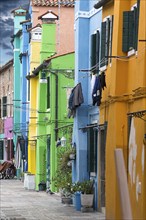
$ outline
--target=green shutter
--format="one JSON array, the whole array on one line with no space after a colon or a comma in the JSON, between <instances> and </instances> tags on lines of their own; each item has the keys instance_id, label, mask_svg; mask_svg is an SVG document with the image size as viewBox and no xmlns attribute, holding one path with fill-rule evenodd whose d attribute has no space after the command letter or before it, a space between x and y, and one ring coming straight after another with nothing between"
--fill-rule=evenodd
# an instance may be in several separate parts
<instances>
[{"instance_id":1,"label":"green shutter","mask_svg":"<svg viewBox=\"0 0 146 220\"><path fill-rule=\"evenodd\" d=\"M97 172L97 130L94 130L93 126L91 129L90 127L88 131L87 132L87 137L88 149L87 162L88 160L87 166L88 166L87 168L88 172Z\"/></svg>"},{"instance_id":2,"label":"green shutter","mask_svg":"<svg viewBox=\"0 0 146 220\"><path fill-rule=\"evenodd\" d=\"M3 160L3 152L4 154L3 149L3 141L0 141L0 160Z\"/></svg>"},{"instance_id":3,"label":"green shutter","mask_svg":"<svg viewBox=\"0 0 146 220\"><path fill-rule=\"evenodd\" d=\"M129 50L129 11L124 11L123 14L123 32L122 47L122 51L124 52L128 52Z\"/></svg>"},{"instance_id":4,"label":"green shutter","mask_svg":"<svg viewBox=\"0 0 146 220\"><path fill-rule=\"evenodd\" d=\"M105 56L106 56L105 60L105 64L108 65L108 59L109 53L109 49L110 35L110 28L111 22L110 24L110 20L109 17L106 21L106 37L105 52Z\"/></svg>"},{"instance_id":5,"label":"green shutter","mask_svg":"<svg viewBox=\"0 0 146 220\"><path fill-rule=\"evenodd\" d=\"M130 11L129 14L129 46L128 50L132 49L133 48L134 50L134 40L135 30L134 15L134 11Z\"/></svg>"},{"instance_id":6,"label":"green shutter","mask_svg":"<svg viewBox=\"0 0 146 220\"><path fill-rule=\"evenodd\" d=\"M112 56L112 42L113 32L113 28L114 16L112 15L110 23L110 36L109 49L109 55ZM111 57L110 60L110 64L112 60L112 59Z\"/></svg>"},{"instance_id":7,"label":"green shutter","mask_svg":"<svg viewBox=\"0 0 146 220\"><path fill-rule=\"evenodd\" d=\"M96 34L92 34L91 37L91 61L90 66L91 64L91 70L93 66L94 67L96 64ZM94 73L97 71L93 71Z\"/></svg>"},{"instance_id":8,"label":"green shutter","mask_svg":"<svg viewBox=\"0 0 146 220\"><path fill-rule=\"evenodd\" d=\"M137 3L137 7L134 7L134 17L135 27L134 42L134 46L135 50L137 50L138 38L138 34L139 20L139 16L140 4L140 0L138 0Z\"/></svg>"},{"instance_id":9,"label":"green shutter","mask_svg":"<svg viewBox=\"0 0 146 220\"><path fill-rule=\"evenodd\" d=\"M139 14L139 5L138 7L134 7L134 10L132 11L127 11L123 12L123 37L122 50L123 52L127 52L132 48L136 50L137 50L138 34L138 30Z\"/></svg>"},{"instance_id":10,"label":"green shutter","mask_svg":"<svg viewBox=\"0 0 146 220\"><path fill-rule=\"evenodd\" d=\"M100 40L100 35L99 31L97 31L96 36L96 62L97 66L96 69L96 73L99 73L99 54Z\"/></svg>"},{"instance_id":11,"label":"green shutter","mask_svg":"<svg viewBox=\"0 0 146 220\"><path fill-rule=\"evenodd\" d=\"M106 45L105 47L106 43L106 22L102 22L101 27L101 47L100 62L100 67L105 66L105 51Z\"/></svg>"},{"instance_id":12,"label":"green shutter","mask_svg":"<svg viewBox=\"0 0 146 220\"><path fill-rule=\"evenodd\" d=\"M3 117L6 117L7 115L7 97L5 96L1 99L3 99Z\"/></svg>"}]
</instances>

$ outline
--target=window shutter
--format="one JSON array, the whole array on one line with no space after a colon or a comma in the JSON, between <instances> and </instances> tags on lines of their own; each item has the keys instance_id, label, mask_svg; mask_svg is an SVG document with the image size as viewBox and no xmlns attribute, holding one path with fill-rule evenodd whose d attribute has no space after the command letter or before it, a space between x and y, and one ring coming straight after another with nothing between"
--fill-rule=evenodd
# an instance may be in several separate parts
<instances>
[{"instance_id":1,"label":"window shutter","mask_svg":"<svg viewBox=\"0 0 146 220\"><path fill-rule=\"evenodd\" d=\"M128 50L131 48L135 49L134 48L134 40L135 30L134 15L134 11L129 11L129 40L128 38L129 42L129 46Z\"/></svg>"},{"instance_id":2,"label":"window shutter","mask_svg":"<svg viewBox=\"0 0 146 220\"><path fill-rule=\"evenodd\" d=\"M110 33L109 46L109 55L112 56L112 40L113 32L113 28L114 16L112 15L110 23ZM113 58L110 58L110 64L112 59Z\"/></svg>"},{"instance_id":3,"label":"window shutter","mask_svg":"<svg viewBox=\"0 0 146 220\"><path fill-rule=\"evenodd\" d=\"M124 11L123 14L123 37L122 42L123 40L122 45L122 51L124 52L128 52L129 48L129 11Z\"/></svg>"},{"instance_id":4,"label":"window shutter","mask_svg":"<svg viewBox=\"0 0 146 220\"><path fill-rule=\"evenodd\" d=\"M97 130L95 130L92 128L90 128L87 132L87 137L88 149L88 153L87 158L88 162L87 167L88 165L88 172L97 172Z\"/></svg>"},{"instance_id":5,"label":"window shutter","mask_svg":"<svg viewBox=\"0 0 146 220\"><path fill-rule=\"evenodd\" d=\"M96 34L92 34L91 37L91 65L90 63L91 67L91 68L95 66L96 64ZM93 71L94 73L97 71Z\"/></svg>"},{"instance_id":6,"label":"window shutter","mask_svg":"<svg viewBox=\"0 0 146 220\"><path fill-rule=\"evenodd\" d=\"M0 160L3 160L3 152L4 154L3 149L3 141L0 141Z\"/></svg>"},{"instance_id":7,"label":"window shutter","mask_svg":"<svg viewBox=\"0 0 146 220\"><path fill-rule=\"evenodd\" d=\"M0 101L0 119L2 117L1 108L2 108L1 103L1 98Z\"/></svg>"},{"instance_id":8,"label":"window shutter","mask_svg":"<svg viewBox=\"0 0 146 220\"><path fill-rule=\"evenodd\" d=\"M105 51L105 55L106 57L109 56L109 49L110 35L110 27L111 23L110 25L110 20L109 17L106 21L106 38ZM105 58L105 65L108 65L108 58Z\"/></svg>"},{"instance_id":9,"label":"window shutter","mask_svg":"<svg viewBox=\"0 0 146 220\"><path fill-rule=\"evenodd\" d=\"M96 36L96 65L97 63L96 69L96 73L99 73L99 53L100 47L99 49L100 45L100 35L99 31L97 31Z\"/></svg>"},{"instance_id":10,"label":"window shutter","mask_svg":"<svg viewBox=\"0 0 146 220\"><path fill-rule=\"evenodd\" d=\"M100 67L105 66L105 51L106 45L105 47L106 43L106 22L102 22L101 27L101 47L100 62Z\"/></svg>"},{"instance_id":11,"label":"window shutter","mask_svg":"<svg viewBox=\"0 0 146 220\"><path fill-rule=\"evenodd\" d=\"M138 35L139 21L139 15L140 5L140 1L138 0L137 3L137 7L134 7L134 17L135 27L134 42L134 46L135 50L137 50L138 40Z\"/></svg>"},{"instance_id":12,"label":"window shutter","mask_svg":"<svg viewBox=\"0 0 146 220\"><path fill-rule=\"evenodd\" d=\"M7 115L7 97L5 95L3 98L3 117L6 117Z\"/></svg>"},{"instance_id":13,"label":"window shutter","mask_svg":"<svg viewBox=\"0 0 146 220\"><path fill-rule=\"evenodd\" d=\"M138 48L137 47L137 7L134 7L134 12L133 10L134 14L134 33L133 37L134 49Z\"/></svg>"},{"instance_id":14,"label":"window shutter","mask_svg":"<svg viewBox=\"0 0 146 220\"><path fill-rule=\"evenodd\" d=\"M123 12L123 37L122 50L123 52L127 52L132 48L136 50L137 50L138 35L138 31L139 15L139 3L136 8L135 6L133 11L127 11Z\"/></svg>"}]
</instances>

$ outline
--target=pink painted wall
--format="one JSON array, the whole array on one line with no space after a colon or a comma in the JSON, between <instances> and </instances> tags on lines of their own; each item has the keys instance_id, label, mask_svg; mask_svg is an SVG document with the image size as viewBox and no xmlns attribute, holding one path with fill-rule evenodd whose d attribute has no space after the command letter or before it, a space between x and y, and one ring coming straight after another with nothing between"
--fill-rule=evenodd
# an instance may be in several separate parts
<instances>
[{"instance_id":1,"label":"pink painted wall","mask_svg":"<svg viewBox=\"0 0 146 220\"><path fill-rule=\"evenodd\" d=\"M38 20L38 17L43 14L49 10L51 10L61 18L57 21L56 22L57 26L56 27L56 46L57 54L61 54L70 52L75 50L74 45L74 7L60 7L60 9L59 11L59 7L45 7L41 6L37 7L38 6L32 6L33 18L33 23L32 27L33 27L39 23L41 24L42 23L41 20Z\"/></svg>"},{"instance_id":2,"label":"pink painted wall","mask_svg":"<svg viewBox=\"0 0 146 220\"><path fill-rule=\"evenodd\" d=\"M7 117L4 121L4 138L11 139L13 138L13 132L11 132L9 131L13 129L13 118L11 117L8 118Z\"/></svg>"}]
</instances>

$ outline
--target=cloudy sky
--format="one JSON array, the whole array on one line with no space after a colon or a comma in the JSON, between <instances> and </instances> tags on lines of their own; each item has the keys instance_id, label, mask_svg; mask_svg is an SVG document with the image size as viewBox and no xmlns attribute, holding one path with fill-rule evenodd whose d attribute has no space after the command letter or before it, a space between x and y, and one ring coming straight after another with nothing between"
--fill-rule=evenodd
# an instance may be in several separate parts
<instances>
[{"instance_id":1,"label":"cloudy sky","mask_svg":"<svg viewBox=\"0 0 146 220\"><path fill-rule=\"evenodd\" d=\"M23 8L28 8L28 5L30 0L0 0L0 66L4 65L6 63L11 59L13 58L13 52L11 44L11 37L13 34L13 14L11 14L11 11L16 8L20 6L25 7Z\"/></svg>"}]
</instances>

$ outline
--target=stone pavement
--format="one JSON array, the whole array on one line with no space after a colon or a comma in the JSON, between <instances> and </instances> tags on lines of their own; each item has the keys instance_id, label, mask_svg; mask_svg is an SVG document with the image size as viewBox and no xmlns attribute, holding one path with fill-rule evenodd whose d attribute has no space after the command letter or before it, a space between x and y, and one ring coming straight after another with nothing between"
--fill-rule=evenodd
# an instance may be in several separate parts
<instances>
[{"instance_id":1,"label":"stone pavement","mask_svg":"<svg viewBox=\"0 0 146 220\"><path fill-rule=\"evenodd\" d=\"M55 194L51 195L43 191L38 192L36 191L32 191L24 189L23 184L20 180L0 180L0 219L3 220L105 220L104 214L96 212L86 212L76 211L73 205L68 206L61 203L61 201L60 196Z\"/></svg>"}]
</instances>

